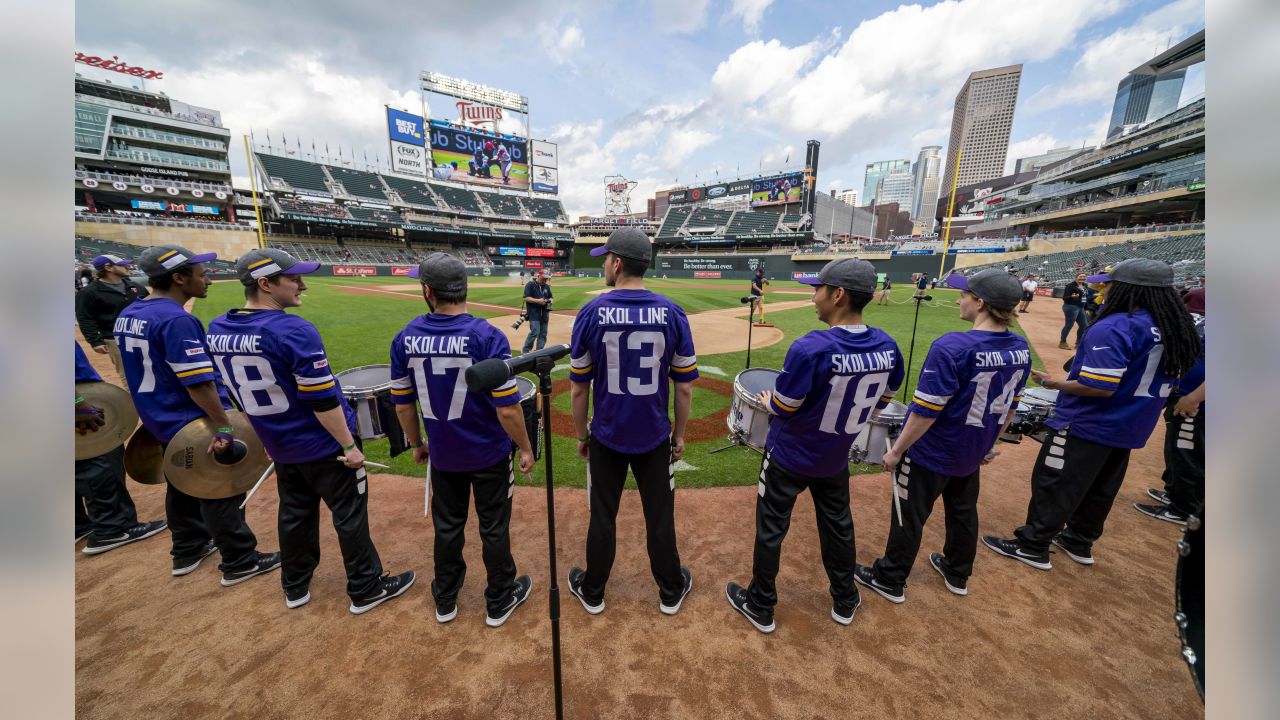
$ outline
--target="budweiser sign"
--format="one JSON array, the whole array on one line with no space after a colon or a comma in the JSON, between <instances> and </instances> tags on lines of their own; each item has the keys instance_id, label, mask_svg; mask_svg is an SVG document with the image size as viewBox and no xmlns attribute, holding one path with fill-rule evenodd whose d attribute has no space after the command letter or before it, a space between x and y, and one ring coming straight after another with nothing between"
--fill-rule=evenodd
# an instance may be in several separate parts
<instances>
[{"instance_id":1,"label":"budweiser sign","mask_svg":"<svg viewBox=\"0 0 1280 720\"><path fill-rule=\"evenodd\" d=\"M131 66L119 60L118 56L114 55L108 59L76 52L74 58L76 62L113 71L142 79L163 79L163 72L145 69L139 66Z\"/></svg>"},{"instance_id":2,"label":"budweiser sign","mask_svg":"<svg viewBox=\"0 0 1280 720\"><path fill-rule=\"evenodd\" d=\"M490 124L496 128L499 121L503 120L503 113L502 108L488 105L477 104L465 101L459 101L455 104L459 112L460 124L474 126Z\"/></svg>"}]
</instances>

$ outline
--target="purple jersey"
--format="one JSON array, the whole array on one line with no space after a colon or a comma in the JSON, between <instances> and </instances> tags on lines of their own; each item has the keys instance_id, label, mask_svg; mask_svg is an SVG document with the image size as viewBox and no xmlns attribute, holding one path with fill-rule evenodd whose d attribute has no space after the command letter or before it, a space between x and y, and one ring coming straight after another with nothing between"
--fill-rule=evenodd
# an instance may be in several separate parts
<instances>
[{"instance_id":1,"label":"purple jersey","mask_svg":"<svg viewBox=\"0 0 1280 720\"><path fill-rule=\"evenodd\" d=\"M1201 342L1202 351L1194 366L1178 381L1177 395L1188 395L1205 382L1205 367L1207 352L1207 347L1205 337L1205 328L1203 316L1194 316L1196 320L1196 330ZM1204 408L1203 401L1199 407Z\"/></svg>"},{"instance_id":2,"label":"purple jersey","mask_svg":"<svg viewBox=\"0 0 1280 720\"><path fill-rule=\"evenodd\" d=\"M698 375L692 335L684 311L668 298L644 289L611 290L591 300L578 313L573 323L571 353L571 380L575 382L594 382L591 431L595 440L616 451L636 454L651 451L671 436L671 423L668 416L669 378L676 382L692 382Z\"/></svg>"},{"instance_id":3,"label":"purple jersey","mask_svg":"<svg viewBox=\"0 0 1280 720\"><path fill-rule=\"evenodd\" d=\"M114 325L114 336L121 352L127 383L143 425L162 443L166 444L184 427L192 421L205 416L204 412L191 398L185 387L211 381L216 383L225 408L231 407L208 352L204 328L199 321L172 299L154 296L132 303L121 311Z\"/></svg>"},{"instance_id":4,"label":"purple jersey","mask_svg":"<svg viewBox=\"0 0 1280 720\"><path fill-rule=\"evenodd\" d=\"M235 309L210 322L207 339L214 362L222 377L249 419L271 458L277 463L294 464L336 457L341 453L341 446L320 423L307 400L336 399L343 409L348 427L355 431L355 414L342 395L341 386L333 375L319 334L310 322L279 310Z\"/></svg>"},{"instance_id":5,"label":"purple jersey","mask_svg":"<svg viewBox=\"0 0 1280 720\"><path fill-rule=\"evenodd\" d=\"M944 334L933 343L924 362L909 410L923 417L936 418L935 422L910 448L911 460L938 474L957 477L970 475L980 467L982 461L994 445L1008 411L1017 407L1030 371L1030 351L1025 338L1008 331L998 332L971 330Z\"/></svg>"},{"instance_id":6,"label":"purple jersey","mask_svg":"<svg viewBox=\"0 0 1280 720\"><path fill-rule=\"evenodd\" d=\"M469 390L465 382L465 370L474 363L491 358L511 358L509 344L502 332L486 321L467 314L453 315L430 314L416 317L395 338L391 347L392 400L397 404L419 403L428 440L431 465L447 472L465 472L489 467L511 456L511 440L498 420L496 408L520 403L515 378L491 392L478 393Z\"/></svg>"},{"instance_id":7,"label":"purple jersey","mask_svg":"<svg viewBox=\"0 0 1280 720\"><path fill-rule=\"evenodd\" d=\"M78 343L75 343L75 383L88 382L102 382L102 379L98 372L93 368L84 352Z\"/></svg>"},{"instance_id":8,"label":"purple jersey","mask_svg":"<svg viewBox=\"0 0 1280 720\"><path fill-rule=\"evenodd\" d=\"M902 357L897 343L882 330L860 324L813 331L794 341L788 350L771 399L771 412L777 416L772 420L766 444L771 459L793 474L817 478L848 474L850 445L870 419L874 408L884 408L901 385L904 375Z\"/></svg>"},{"instance_id":9,"label":"purple jersey","mask_svg":"<svg viewBox=\"0 0 1280 720\"><path fill-rule=\"evenodd\" d=\"M1078 348L1067 377L1089 387L1114 391L1109 397L1087 397L1060 393L1054 414L1045 424L1056 430L1069 429L1069 434L1110 447L1135 449L1144 446L1161 414L1165 401L1172 391L1173 381L1164 370L1162 341L1159 332L1146 310L1136 310L1132 314L1115 313L1102 318L1088 329Z\"/></svg>"}]
</instances>

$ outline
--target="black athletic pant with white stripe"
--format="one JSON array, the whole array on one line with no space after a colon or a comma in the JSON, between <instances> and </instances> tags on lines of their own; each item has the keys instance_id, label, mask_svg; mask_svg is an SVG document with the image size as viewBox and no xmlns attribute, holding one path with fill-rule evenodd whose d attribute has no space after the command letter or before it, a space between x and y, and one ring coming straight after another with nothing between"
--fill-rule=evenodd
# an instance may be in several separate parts
<instances>
[{"instance_id":1,"label":"black athletic pant with white stripe","mask_svg":"<svg viewBox=\"0 0 1280 720\"><path fill-rule=\"evenodd\" d=\"M306 589L310 583L321 556L319 527L321 501L329 509L343 558L347 579L347 593L355 601L378 593L383 567L370 535L368 513L368 480L365 468L351 469L339 460L328 458L304 463L277 464L276 471L279 496L278 528L282 558L281 582L285 591Z\"/></svg>"},{"instance_id":2,"label":"black athletic pant with white stripe","mask_svg":"<svg viewBox=\"0 0 1280 720\"><path fill-rule=\"evenodd\" d=\"M511 553L510 526L514 480L512 461L510 457L481 470L462 472L450 472L431 467L431 510L434 520L434 561L435 579L432 585L432 592L438 604L454 602L465 580L466 564L462 556L470 495L473 488L483 560L487 571L486 603L488 611L496 614L505 606L515 590L516 564Z\"/></svg>"},{"instance_id":3,"label":"black athletic pant with white stripe","mask_svg":"<svg viewBox=\"0 0 1280 720\"><path fill-rule=\"evenodd\" d=\"M136 509L126 486L124 464L124 445L95 457L75 461L76 535L91 531L95 538L104 539L115 537L138 524Z\"/></svg>"},{"instance_id":4,"label":"black athletic pant with white stripe","mask_svg":"<svg viewBox=\"0 0 1280 720\"><path fill-rule=\"evenodd\" d=\"M953 575L965 578L971 576L979 534L977 504L980 484L980 469L966 476L949 476L937 473L914 462L908 450L898 467L898 486L905 486L905 497L901 497L902 523L898 522L896 509L890 506L890 531L884 556L876 561L873 566L877 576L882 582L895 587L905 584L920 548L923 529L939 496L943 499L946 537L943 549L943 567Z\"/></svg>"},{"instance_id":5,"label":"black athletic pant with white stripe","mask_svg":"<svg viewBox=\"0 0 1280 720\"><path fill-rule=\"evenodd\" d=\"M647 547L652 575L657 583L661 602L674 603L684 590L676 539L674 512L674 473L669 439L652 450L637 454L619 452L593 440L589 447L589 501L591 513L587 539L586 555L587 565L582 589L584 598L593 605L602 601L616 555L616 521L628 467L634 474L641 501L647 532Z\"/></svg>"},{"instance_id":6,"label":"black athletic pant with white stripe","mask_svg":"<svg viewBox=\"0 0 1280 720\"><path fill-rule=\"evenodd\" d=\"M1203 406L1195 417L1184 418L1173 415L1173 408L1180 396L1175 395L1170 397L1164 416L1166 424L1164 455L1166 466L1163 475L1165 490L1174 509L1185 514L1202 515L1205 493L1205 412Z\"/></svg>"},{"instance_id":7,"label":"black athletic pant with white stripe","mask_svg":"<svg viewBox=\"0 0 1280 720\"><path fill-rule=\"evenodd\" d=\"M1101 536L1107 517L1125 477L1131 450L1127 448L1114 448L1070 435L1068 430L1050 432L1043 444L1032 473L1032 492L1025 525L1015 530L1015 535L1024 546L1038 552L1047 552L1051 539L1066 527L1064 532L1073 542L1089 546Z\"/></svg>"},{"instance_id":8,"label":"black athletic pant with white stripe","mask_svg":"<svg viewBox=\"0 0 1280 720\"><path fill-rule=\"evenodd\" d=\"M757 488L756 535L753 558L753 577L747 591L752 605L764 609L772 609L777 603L775 581L779 568L782 543L789 530L791 515L798 496L807 488L814 503L822 560L829 579L829 592L835 602L853 604L859 594L854 584L855 552L855 535L849 504L849 474L845 472L832 477L812 478L789 472L766 455L762 462L760 478Z\"/></svg>"}]
</instances>

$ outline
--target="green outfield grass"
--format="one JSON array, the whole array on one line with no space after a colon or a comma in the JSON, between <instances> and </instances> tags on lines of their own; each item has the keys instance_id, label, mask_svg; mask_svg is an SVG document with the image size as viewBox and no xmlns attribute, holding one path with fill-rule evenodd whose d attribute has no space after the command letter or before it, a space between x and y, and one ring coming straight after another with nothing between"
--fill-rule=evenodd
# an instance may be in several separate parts
<instances>
[{"instance_id":1,"label":"green outfield grass","mask_svg":"<svg viewBox=\"0 0 1280 720\"><path fill-rule=\"evenodd\" d=\"M423 301L388 293L352 294L341 286L374 288L402 283L416 291L416 281L395 278L319 278L309 279L303 307L294 312L316 324L325 341L331 365L338 371L362 365L389 363L389 342L411 318L427 310ZM758 453L738 447L714 455L710 452L726 444L722 436L712 440L689 443L678 481L687 488L755 483L761 461ZM692 313L715 308L740 307L745 281L653 279L645 285L668 296ZM920 308L914 356L904 395L909 396L930 343L943 333L967 329L968 324L959 319L954 290L932 290L936 302ZM822 326L810 305L789 310L767 311L767 320L785 333L783 342L751 351L752 366L780 369L791 340ZM909 351L915 308L904 291L895 305L867 307L865 322L883 329L897 340L905 356ZM552 447L557 485L585 487L585 462L576 455L576 442L571 438L556 436ZM523 284L499 278L473 278L469 297L478 302L518 306ZM214 284L206 300L196 301L195 314L206 324L217 315L244 302L240 284L231 280ZM604 287L599 279L562 278L553 280L557 310L575 309L592 297L588 292ZM698 356L701 376L730 382L745 366L746 351ZM424 474L407 453L390 459L387 440L367 442L366 455L370 460L391 465L394 472L407 475ZM727 409L732 399L695 385L691 418L706 417ZM564 413L570 413L569 394L564 391L552 399L555 406ZM529 481L519 477L516 482L542 482L541 461ZM557 381L568 377L567 361L552 376ZM803 289L802 285L779 281L773 289ZM777 301L806 299L804 295L774 294ZM473 315L490 318L501 313L473 308ZM853 473L872 472L879 468L851 466ZM572 322L569 317L553 317L552 322ZM1033 348L1033 366L1043 367Z\"/></svg>"}]
</instances>

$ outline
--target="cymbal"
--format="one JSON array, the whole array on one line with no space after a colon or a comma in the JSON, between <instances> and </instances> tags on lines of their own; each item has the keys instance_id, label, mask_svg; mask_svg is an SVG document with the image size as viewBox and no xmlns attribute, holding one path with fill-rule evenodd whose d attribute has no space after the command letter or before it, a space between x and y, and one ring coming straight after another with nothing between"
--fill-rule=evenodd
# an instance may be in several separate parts
<instances>
[{"instance_id":1,"label":"cymbal","mask_svg":"<svg viewBox=\"0 0 1280 720\"><path fill-rule=\"evenodd\" d=\"M144 426L140 426L126 444L124 460L126 473L138 483L149 485L163 484L165 479L162 467L163 455L163 446Z\"/></svg>"},{"instance_id":2,"label":"cymbal","mask_svg":"<svg viewBox=\"0 0 1280 720\"><path fill-rule=\"evenodd\" d=\"M92 458L113 450L124 443L137 427L139 418L129 393L118 386L104 382L82 382L75 385L76 394L83 397L88 403L102 409L105 424L96 431L81 435L73 430L75 443L75 460L82 460Z\"/></svg>"},{"instance_id":3,"label":"cymbal","mask_svg":"<svg viewBox=\"0 0 1280 720\"><path fill-rule=\"evenodd\" d=\"M207 417L194 420L177 433L166 448L163 464L164 475L178 489L191 496L204 499L219 499L232 497L248 491L256 483L270 463L263 446L244 413L228 409L227 414L235 431L238 459L225 464L206 451L216 431L213 421Z\"/></svg>"}]
</instances>

